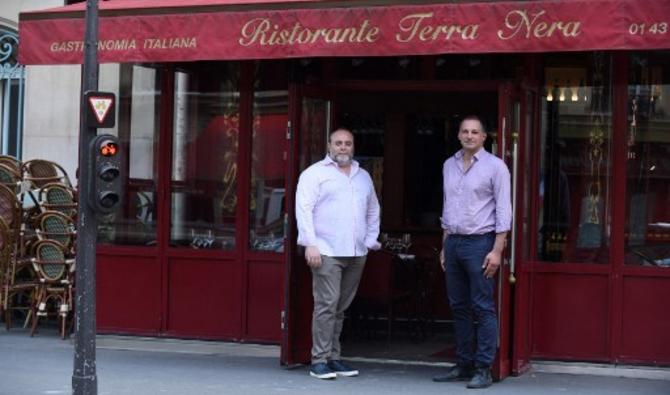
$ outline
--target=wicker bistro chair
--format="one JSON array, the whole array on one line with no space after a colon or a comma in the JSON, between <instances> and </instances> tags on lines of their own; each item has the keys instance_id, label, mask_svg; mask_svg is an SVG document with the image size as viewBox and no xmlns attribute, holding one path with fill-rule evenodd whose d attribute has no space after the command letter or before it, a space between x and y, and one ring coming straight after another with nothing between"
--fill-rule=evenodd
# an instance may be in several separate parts
<instances>
[{"instance_id":1,"label":"wicker bistro chair","mask_svg":"<svg viewBox=\"0 0 670 395\"><path fill-rule=\"evenodd\" d=\"M20 160L13 156L7 155L0 155L0 164L2 164L8 166L13 169L15 173L21 173L22 164Z\"/></svg>"},{"instance_id":2,"label":"wicker bistro chair","mask_svg":"<svg viewBox=\"0 0 670 395\"><path fill-rule=\"evenodd\" d=\"M43 211L35 220L35 232L39 240L53 240L61 244L64 250L67 255L74 255L74 244L76 235L75 224L73 219L58 211Z\"/></svg>"},{"instance_id":3,"label":"wicker bistro chair","mask_svg":"<svg viewBox=\"0 0 670 395\"><path fill-rule=\"evenodd\" d=\"M3 266L2 277L1 308L4 312L5 326L8 331L12 325L12 318L16 312L25 312L26 325L31 315L31 309L33 302L37 285L30 261L21 256L17 256L18 252L13 231L0 216L0 260Z\"/></svg>"},{"instance_id":4,"label":"wicker bistro chair","mask_svg":"<svg viewBox=\"0 0 670 395\"><path fill-rule=\"evenodd\" d=\"M21 204L15 192L9 187L0 183L0 215L10 228L20 229L22 210Z\"/></svg>"},{"instance_id":5,"label":"wicker bistro chair","mask_svg":"<svg viewBox=\"0 0 670 395\"><path fill-rule=\"evenodd\" d=\"M4 185L0 184L0 218L2 218L10 229L11 235L15 244L14 258L17 258L25 256L26 239L27 241L24 217L24 212L21 200L17 196L10 188Z\"/></svg>"},{"instance_id":6,"label":"wicker bistro chair","mask_svg":"<svg viewBox=\"0 0 670 395\"><path fill-rule=\"evenodd\" d=\"M58 242L51 240L40 240L35 247L35 257L31 261L38 280L35 302L32 309L33 320L30 335L33 336L41 317L47 317L51 310L59 317L60 325L60 333L62 338L66 338L66 324L72 305L72 289L74 266L74 260L65 258L63 248ZM53 305L54 309L50 309Z\"/></svg>"},{"instance_id":7,"label":"wicker bistro chair","mask_svg":"<svg viewBox=\"0 0 670 395\"><path fill-rule=\"evenodd\" d=\"M0 218L4 226L0 226L5 234L3 238L9 245L9 259L5 261L6 269L3 276L2 287L2 308L4 312L6 329L11 328L14 313L24 311L26 312L26 323L28 322L35 289L35 279L30 262L26 257L26 234L23 225L23 217L21 204L14 191L5 185L0 184Z\"/></svg>"},{"instance_id":8,"label":"wicker bistro chair","mask_svg":"<svg viewBox=\"0 0 670 395\"><path fill-rule=\"evenodd\" d=\"M8 282L8 277L11 272L11 260L13 249L13 241L10 234L10 230L5 221L0 218L0 285L2 289L0 293L0 315L4 311L5 305L4 300L5 296L5 287Z\"/></svg>"},{"instance_id":9,"label":"wicker bistro chair","mask_svg":"<svg viewBox=\"0 0 670 395\"><path fill-rule=\"evenodd\" d=\"M77 207L72 190L62 183L49 183L42 187L39 192L39 199L38 199L43 210L54 211L60 212L70 218L75 218L77 211Z\"/></svg>"},{"instance_id":10,"label":"wicker bistro chair","mask_svg":"<svg viewBox=\"0 0 670 395\"><path fill-rule=\"evenodd\" d=\"M72 189L72 185L66 171L61 166L54 162L40 159L35 159L23 163L22 168L22 172L24 176L24 180L32 183L35 189L40 188L52 182L59 182L65 184L68 188Z\"/></svg>"},{"instance_id":11,"label":"wicker bistro chair","mask_svg":"<svg viewBox=\"0 0 670 395\"><path fill-rule=\"evenodd\" d=\"M4 163L0 162L0 184L4 185L11 189L15 194L19 192L22 181L22 174L13 167Z\"/></svg>"}]
</instances>

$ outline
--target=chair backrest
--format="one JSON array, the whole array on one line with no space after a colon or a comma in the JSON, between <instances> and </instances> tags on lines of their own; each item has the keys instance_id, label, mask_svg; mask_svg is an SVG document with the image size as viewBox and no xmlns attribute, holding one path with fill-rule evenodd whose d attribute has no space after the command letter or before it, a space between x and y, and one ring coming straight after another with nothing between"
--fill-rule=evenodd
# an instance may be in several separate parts
<instances>
[{"instance_id":1,"label":"chair backrest","mask_svg":"<svg viewBox=\"0 0 670 395\"><path fill-rule=\"evenodd\" d=\"M59 165L57 163L41 159L33 159L22 164L22 171L24 175L24 180L29 181L37 188L41 188L47 184L55 182L60 182L71 188L72 185L66 171Z\"/></svg>"},{"instance_id":2,"label":"chair backrest","mask_svg":"<svg viewBox=\"0 0 670 395\"><path fill-rule=\"evenodd\" d=\"M15 157L8 155L0 155L0 164L2 164L8 166L13 169L16 173L21 173L22 164L20 160Z\"/></svg>"},{"instance_id":3,"label":"chair backrest","mask_svg":"<svg viewBox=\"0 0 670 395\"><path fill-rule=\"evenodd\" d=\"M66 262L65 255L62 246L52 240L40 240L35 247L35 258L32 260L35 271L40 279L45 282L61 282L67 280L68 268Z\"/></svg>"},{"instance_id":4,"label":"chair backrest","mask_svg":"<svg viewBox=\"0 0 670 395\"><path fill-rule=\"evenodd\" d=\"M13 231L17 231L21 225L21 217L22 211L20 202L13 190L4 185L0 184L0 216L5 222L8 227Z\"/></svg>"},{"instance_id":5,"label":"chair backrest","mask_svg":"<svg viewBox=\"0 0 670 395\"><path fill-rule=\"evenodd\" d=\"M58 242L65 250L69 250L73 245L75 234L76 234L73 220L69 217L57 211L45 211L36 218L36 229L39 240L52 240Z\"/></svg>"},{"instance_id":6,"label":"chair backrest","mask_svg":"<svg viewBox=\"0 0 670 395\"><path fill-rule=\"evenodd\" d=\"M20 172L16 170L13 166L0 162L0 184L6 185L8 187L16 193L18 193L20 188L20 184L22 180L22 176Z\"/></svg>"},{"instance_id":7,"label":"chair backrest","mask_svg":"<svg viewBox=\"0 0 670 395\"><path fill-rule=\"evenodd\" d=\"M77 205L74 200L72 190L65 185L60 183L49 183L40 189L39 200L44 210L58 211L71 218L73 218L77 211Z\"/></svg>"}]
</instances>

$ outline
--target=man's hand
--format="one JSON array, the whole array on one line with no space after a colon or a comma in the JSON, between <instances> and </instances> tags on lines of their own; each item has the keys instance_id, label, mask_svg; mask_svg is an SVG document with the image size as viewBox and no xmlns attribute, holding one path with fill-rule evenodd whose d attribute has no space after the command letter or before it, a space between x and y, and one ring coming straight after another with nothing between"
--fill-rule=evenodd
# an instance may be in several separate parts
<instances>
[{"instance_id":1,"label":"man's hand","mask_svg":"<svg viewBox=\"0 0 670 395\"><path fill-rule=\"evenodd\" d=\"M321 258L321 254L316 246L308 246L305 250L305 258L308 265L313 268L317 268L321 266L322 263Z\"/></svg>"},{"instance_id":2,"label":"man's hand","mask_svg":"<svg viewBox=\"0 0 670 395\"><path fill-rule=\"evenodd\" d=\"M368 247L369 250L376 251L380 250L382 246L380 242L376 241L372 244L372 245Z\"/></svg>"},{"instance_id":3,"label":"man's hand","mask_svg":"<svg viewBox=\"0 0 670 395\"><path fill-rule=\"evenodd\" d=\"M494 250L486 255L484 262L482 266L484 273L485 278L492 278L496 273L500 265L501 261L501 253Z\"/></svg>"},{"instance_id":4,"label":"man's hand","mask_svg":"<svg viewBox=\"0 0 670 395\"><path fill-rule=\"evenodd\" d=\"M443 271L445 271L445 261L444 248L442 248L440 252L439 258L440 262L440 265Z\"/></svg>"}]
</instances>

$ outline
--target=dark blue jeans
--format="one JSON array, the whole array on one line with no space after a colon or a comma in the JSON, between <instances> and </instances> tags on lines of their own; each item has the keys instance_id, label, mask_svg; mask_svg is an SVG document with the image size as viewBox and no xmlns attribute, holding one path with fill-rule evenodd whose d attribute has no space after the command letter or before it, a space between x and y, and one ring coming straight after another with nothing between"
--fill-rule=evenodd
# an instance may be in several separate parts
<instances>
[{"instance_id":1,"label":"dark blue jeans","mask_svg":"<svg viewBox=\"0 0 670 395\"><path fill-rule=\"evenodd\" d=\"M495 240L495 233L491 232L483 235L449 235L445 242L444 248L445 256L445 276L447 288L447 293L454 323L457 351L458 364L466 366L491 367L495 356L497 345L497 321L494 297L494 278L485 278L482 267L486 255L492 250ZM474 344L476 334L476 353ZM474 319L478 323L475 329Z\"/></svg>"}]
</instances>

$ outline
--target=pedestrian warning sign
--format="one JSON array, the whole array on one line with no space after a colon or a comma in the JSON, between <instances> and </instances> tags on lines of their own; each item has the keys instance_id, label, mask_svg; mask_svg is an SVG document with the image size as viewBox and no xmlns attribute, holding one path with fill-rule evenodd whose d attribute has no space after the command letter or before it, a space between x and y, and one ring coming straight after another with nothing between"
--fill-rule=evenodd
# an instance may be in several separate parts
<instances>
[{"instance_id":1,"label":"pedestrian warning sign","mask_svg":"<svg viewBox=\"0 0 670 395\"><path fill-rule=\"evenodd\" d=\"M105 128L112 128L115 124L115 107L116 103L114 93L90 91L85 93L85 103L87 104L86 117L86 127Z\"/></svg>"}]
</instances>

